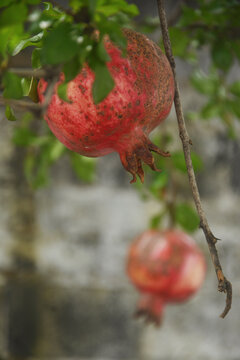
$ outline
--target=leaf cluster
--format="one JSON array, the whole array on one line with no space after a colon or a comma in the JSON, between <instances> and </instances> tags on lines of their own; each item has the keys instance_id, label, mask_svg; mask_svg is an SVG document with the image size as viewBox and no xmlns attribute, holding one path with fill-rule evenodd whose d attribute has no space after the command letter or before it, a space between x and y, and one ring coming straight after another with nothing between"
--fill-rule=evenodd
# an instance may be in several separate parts
<instances>
[{"instance_id":1,"label":"leaf cluster","mask_svg":"<svg viewBox=\"0 0 240 360\"><path fill-rule=\"evenodd\" d=\"M58 160L64 156L69 159L71 165L74 172L78 179L84 183L90 183L94 181L95 177L95 169L96 163L95 159L84 157L67 149L50 131L45 123L39 128L35 128L32 113L25 113L14 129L12 141L13 140L14 145L25 148L25 155L23 167L26 178L29 184L32 188L37 189L48 184L50 177L49 172L53 164L55 164Z\"/></svg>"},{"instance_id":2,"label":"leaf cluster","mask_svg":"<svg viewBox=\"0 0 240 360\"><path fill-rule=\"evenodd\" d=\"M129 22L129 18L138 14L137 6L128 3L124 0L109 1L105 0L69 0L69 9L63 9L58 6L53 6L51 2L42 2L38 0L24 0L20 2L12 0L3 0L0 5L2 9L0 16L0 65L3 75L4 97L9 98L19 99L25 95L21 85L21 79L16 75L10 73L6 68L9 56L15 56L29 46L32 50L32 68L38 68L42 67L49 68L59 67L59 71L63 71L66 79L59 89L59 94L66 102L67 98L66 84L78 74L84 64L87 63L95 73L95 80L93 86L93 98L96 104L104 99L114 86L114 82L108 69L106 63L110 60L104 46L104 39L107 35L123 52L126 48L126 40L122 33L121 28Z\"/></svg>"},{"instance_id":3,"label":"leaf cluster","mask_svg":"<svg viewBox=\"0 0 240 360\"><path fill-rule=\"evenodd\" d=\"M169 227L179 226L188 232L194 232L199 226L199 217L191 201L187 201L182 197L183 189L181 183L185 178L185 184L187 181L187 170L183 152L179 150L171 152L171 157L167 158L156 156L155 162L160 172L152 172L148 167L144 167L144 171L147 176L144 184L141 184L139 179L136 184L136 187L143 199L148 200L152 199L160 204L160 209L150 220L150 228L156 228L166 226L166 221ZM158 145L161 149L169 148L173 142L172 137L165 132L163 135L158 134L154 140L154 143ZM203 168L203 164L202 160L198 154L193 151L191 154L194 171L199 173Z\"/></svg>"}]
</instances>

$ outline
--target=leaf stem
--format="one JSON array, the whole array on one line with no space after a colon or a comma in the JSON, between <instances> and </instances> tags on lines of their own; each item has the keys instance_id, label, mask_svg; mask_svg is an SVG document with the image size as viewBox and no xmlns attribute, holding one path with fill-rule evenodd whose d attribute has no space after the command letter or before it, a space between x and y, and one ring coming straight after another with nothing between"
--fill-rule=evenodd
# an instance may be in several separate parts
<instances>
[{"instance_id":1,"label":"leaf stem","mask_svg":"<svg viewBox=\"0 0 240 360\"><path fill-rule=\"evenodd\" d=\"M192 191L194 201L200 220L200 226L204 233L207 242L218 281L218 291L226 293L226 304L224 310L220 316L224 318L230 310L232 301L232 286L223 273L216 246L217 239L213 234L208 224L206 216L202 207L200 196L192 163L190 145L192 144L187 131L184 118L180 97L180 93L175 70L176 66L172 51L167 22L164 4L164 0L157 0L160 21L165 51L173 72L175 84L175 94L174 101L179 131L179 135L182 143L190 186Z\"/></svg>"}]
</instances>

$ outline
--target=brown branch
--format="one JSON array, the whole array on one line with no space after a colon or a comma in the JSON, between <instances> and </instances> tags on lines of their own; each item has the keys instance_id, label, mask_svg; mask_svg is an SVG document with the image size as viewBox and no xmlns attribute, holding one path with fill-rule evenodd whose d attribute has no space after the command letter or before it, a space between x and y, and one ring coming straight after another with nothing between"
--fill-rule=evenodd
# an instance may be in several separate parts
<instances>
[{"instance_id":1,"label":"brown branch","mask_svg":"<svg viewBox=\"0 0 240 360\"><path fill-rule=\"evenodd\" d=\"M43 78L47 78L52 77L55 75L59 74L59 69L41 69L23 68L9 68L8 71L22 77L26 77Z\"/></svg>"},{"instance_id":2,"label":"brown branch","mask_svg":"<svg viewBox=\"0 0 240 360\"><path fill-rule=\"evenodd\" d=\"M45 92L45 98L43 103L42 104L38 104L31 102L33 101L25 100L8 99L1 96L0 97L0 106L8 104L13 107L19 109L26 111L28 110L34 112L37 117L42 117L46 111L48 106L50 103L52 96L53 95L55 86L59 79L59 71L58 73L50 78L48 84L47 88ZM25 70L19 69L19 73L18 71L14 72L22 75L20 76L27 76L27 75L23 75L24 71ZM31 70L27 70L26 74L30 74ZM11 71L14 69L8 69ZM40 71L39 69L39 75L40 73L41 69ZM47 72L45 72L46 76ZM33 72L36 70L31 71Z\"/></svg>"},{"instance_id":3,"label":"brown branch","mask_svg":"<svg viewBox=\"0 0 240 360\"><path fill-rule=\"evenodd\" d=\"M31 102L33 101L24 100L8 99L1 96L0 97L0 107L1 105L5 105L7 104L13 107L25 110L38 111L39 111L42 109L42 105Z\"/></svg>"},{"instance_id":4,"label":"brown branch","mask_svg":"<svg viewBox=\"0 0 240 360\"><path fill-rule=\"evenodd\" d=\"M205 235L207 241L213 264L214 265L218 281L218 291L226 293L226 303L224 311L220 316L224 319L231 307L232 299L232 286L225 276L224 276L216 247L217 238L213 234L210 228L202 206L195 175L192 164L190 147L191 143L186 127L182 108L180 98L179 86L176 78L175 61L173 55L169 36L165 10L164 5L164 0L157 0L160 21L165 51L173 71L175 83L175 94L174 101L178 124L180 137L182 142L189 181L195 204L200 220L200 225Z\"/></svg>"}]
</instances>

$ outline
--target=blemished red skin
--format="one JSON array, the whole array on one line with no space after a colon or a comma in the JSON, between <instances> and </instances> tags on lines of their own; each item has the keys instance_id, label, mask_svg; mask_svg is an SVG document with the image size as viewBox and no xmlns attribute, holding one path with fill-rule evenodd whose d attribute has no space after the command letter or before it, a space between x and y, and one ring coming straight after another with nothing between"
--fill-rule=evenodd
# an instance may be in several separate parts
<instances>
[{"instance_id":1,"label":"blemished red skin","mask_svg":"<svg viewBox=\"0 0 240 360\"><path fill-rule=\"evenodd\" d=\"M169 303L180 303L186 301L198 291L202 284L205 277L206 269L206 264L202 253L190 236L183 232L175 229L171 229L166 231L148 230L142 233L132 244L130 248L127 260L127 272L130 279L139 291L141 295L138 305L136 315L140 316L144 316L147 321L160 325L162 318L164 306Z\"/></svg>"},{"instance_id":2,"label":"blemished red skin","mask_svg":"<svg viewBox=\"0 0 240 360\"><path fill-rule=\"evenodd\" d=\"M142 161L149 165L153 170L157 170L154 163L154 159L151 153L152 150L163 156L169 156L168 152L162 151L150 141L148 137L149 133L165 119L169 113L173 102L174 94L174 80L171 68L167 59L158 46L144 35L129 29L124 29L123 32L127 39L127 56L123 57L119 48L108 40L105 41L105 46L111 60L106 64L115 82L114 88L100 104L94 104L92 94L92 87L94 80L94 73L86 64L82 70L68 85L67 94L71 103L65 102L58 97L56 88L45 117L50 129L61 142L71 150L83 155L91 157L102 156L115 151L119 153L123 165L133 176L132 182L136 181L137 174L143 182L144 175L141 163ZM44 93L47 87L47 82L41 78L38 87L39 101L44 102ZM56 87L64 80L62 75Z\"/></svg>"}]
</instances>

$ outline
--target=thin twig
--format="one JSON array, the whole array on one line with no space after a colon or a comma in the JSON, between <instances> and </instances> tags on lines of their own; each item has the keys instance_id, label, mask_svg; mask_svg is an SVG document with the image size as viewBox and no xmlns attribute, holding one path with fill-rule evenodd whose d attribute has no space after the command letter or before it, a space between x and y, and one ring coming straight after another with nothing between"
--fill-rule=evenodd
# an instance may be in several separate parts
<instances>
[{"instance_id":1,"label":"thin twig","mask_svg":"<svg viewBox=\"0 0 240 360\"><path fill-rule=\"evenodd\" d=\"M19 109L26 111L28 110L34 112L37 117L42 117L46 111L48 106L50 103L52 96L54 92L55 86L59 79L59 73L55 74L57 75L51 76L53 77L49 80L47 88L45 92L45 98L43 103L42 104L38 104L31 102L33 101L25 100L8 99L1 96L0 97L0 106L8 104L13 107Z\"/></svg>"},{"instance_id":2,"label":"thin twig","mask_svg":"<svg viewBox=\"0 0 240 360\"><path fill-rule=\"evenodd\" d=\"M9 68L8 71L22 77L27 77L42 78L46 78L51 77L58 74L59 72L59 70L53 69L52 68L47 70L45 69L41 69L23 68Z\"/></svg>"},{"instance_id":3,"label":"thin twig","mask_svg":"<svg viewBox=\"0 0 240 360\"><path fill-rule=\"evenodd\" d=\"M176 78L175 61L173 55L169 36L165 10L164 5L164 0L157 0L163 40L165 51L173 71L175 83L175 94L174 101L178 124L180 137L182 142L184 155L187 168L187 171L195 205L200 219L200 225L205 235L210 252L213 264L214 265L218 281L218 291L226 293L226 305L224 311L220 316L224 318L230 310L232 301L232 286L225 276L224 276L216 247L217 238L213 234L210 228L202 206L195 175L192 164L190 147L191 143L186 127L182 108L180 98L179 86Z\"/></svg>"},{"instance_id":4,"label":"thin twig","mask_svg":"<svg viewBox=\"0 0 240 360\"><path fill-rule=\"evenodd\" d=\"M31 102L33 101L24 100L8 99L1 96L0 97L0 107L1 105L5 105L7 104L16 108L22 109L25 110L39 111L42 109L42 105Z\"/></svg>"}]
</instances>

